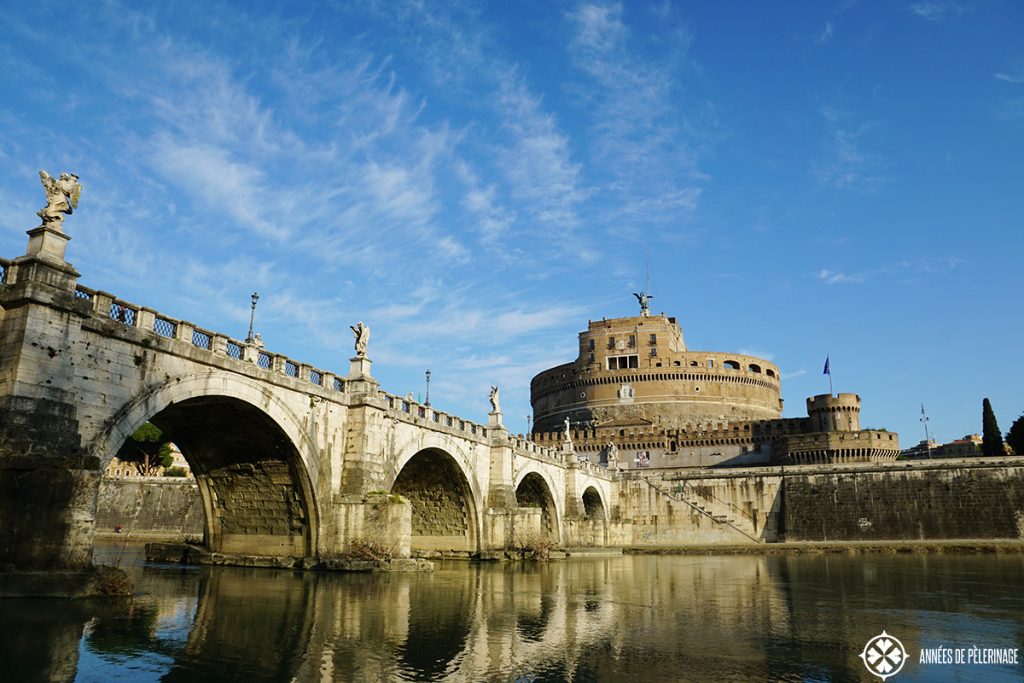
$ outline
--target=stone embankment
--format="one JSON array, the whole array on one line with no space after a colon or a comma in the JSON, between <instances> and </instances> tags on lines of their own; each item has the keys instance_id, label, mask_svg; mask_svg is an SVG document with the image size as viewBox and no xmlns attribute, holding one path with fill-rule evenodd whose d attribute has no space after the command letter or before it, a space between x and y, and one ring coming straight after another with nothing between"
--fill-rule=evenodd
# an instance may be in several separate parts
<instances>
[{"instance_id":1,"label":"stone embankment","mask_svg":"<svg viewBox=\"0 0 1024 683\"><path fill-rule=\"evenodd\" d=\"M859 465L770 467L735 469L671 470L623 473L613 483L616 489L607 525L609 546L647 552L733 552L733 548L759 552L867 552L884 549L902 552L980 550L1015 553L1024 537L1024 457L863 464ZM112 528L118 519L134 534L202 534L202 518L195 489L155 479L104 483L99 529ZM174 527L175 520L188 520L188 528Z\"/></svg>"},{"instance_id":2,"label":"stone embankment","mask_svg":"<svg viewBox=\"0 0 1024 683\"><path fill-rule=\"evenodd\" d=\"M146 544L145 553L146 561L153 562L270 568L302 569L320 571L358 572L432 571L434 567L432 562L420 558L366 559L334 559L292 558L276 556L235 555L210 552L200 546L183 543L172 543L154 542Z\"/></svg>"}]
</instances>

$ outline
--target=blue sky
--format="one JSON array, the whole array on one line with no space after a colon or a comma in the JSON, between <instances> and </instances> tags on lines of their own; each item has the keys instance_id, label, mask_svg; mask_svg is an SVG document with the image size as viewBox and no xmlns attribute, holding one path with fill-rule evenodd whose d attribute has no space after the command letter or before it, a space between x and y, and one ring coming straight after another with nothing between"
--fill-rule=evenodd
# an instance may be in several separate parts
<instances>
[{"instance_id":1,"label":"blue sky","mask_svg":"<svg viewBox=\"0 0 1024 683\"><path fill-rule=\"evenodd\" d=\"M21 255L44 198L36 171L76 171L85 187L79 211L64 223L82 284L243 339L253 290L261 292L255 320L270 350L342 374L353 349L348 326L361 319L371 326L374 373L387 391L423 393L423 370L432 369L431 403L469 418L485 420L488 384L501 385L506 421L514 431L525 431L531 376L547 367L572 360L587 319L633 315L649 252L653 309L679 317L689 348L760 354L781 366L787 417L804 415L804 397L828 390L822 361L830 353L836 390L862 394L862 424L899 430L904 446L920 440L919 403L927 405L933 433L945 441L980 429L981 400L990 396L1004 432L1023 411L1021 268L1024 240L1024 4L1012 1L738 3L325 2L284 9L276 3L7 3L0 7L0 256Z\"/></svg>"}]
</instances>

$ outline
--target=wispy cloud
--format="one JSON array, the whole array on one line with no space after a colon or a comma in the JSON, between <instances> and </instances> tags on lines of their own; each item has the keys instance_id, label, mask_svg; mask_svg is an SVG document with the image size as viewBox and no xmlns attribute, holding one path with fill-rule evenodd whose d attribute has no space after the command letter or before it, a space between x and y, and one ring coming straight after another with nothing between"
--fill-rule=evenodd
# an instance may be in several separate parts
<instances>
[{"instance_id":1,"label":"wispy cloud","mask_svg":"<svg viewBox=\"0 0 1024 683\"><path fill-rule=\"evenodd\" d=\"M813 166L814 173L820 185L838 189L852 189L868 192L875 191L889 180L882 172L887 162L880 153L871 151L868 143L881 126L877 122L862 121L851 111L825 105L820 111L825 127L826 138L824 158Z\"/></svg>"},{"instance_id":2,"label":"wispy cloud","mask_svg":"<svg viewBox=\"0 0 1024 683\"><path fill-rule=\"evenodd\" d=\"M796 378L807 374L806 369L801 369L791 372L781 372L781 379L788 380Z\"/></svg>"},{"instance_id":3,"label":"wispy cloud","mask_svg":"<svg viewBox=\"0 0 1024 683\"><path fill-rule=\"evenodd\" d=\"M966 11L965 7L957 3L950 0L923 0L909 6L908 9L911 13L927 21L938 22L948 20L961 15Z\"/></svg>"},{"instance_id":4,"label":"wispy cloud","mask_svg":"<svg viewBox=\"0 0 1024 683\"><path fill-rule=\"evenodd\" d=\"M1015 73L998 72L993 75L995 79L1015 84L1020 84L1024 83L1024 71Z\"/></svg>"},{"instance_id":5,"label":"wispy cloud","mask_svg":"<svg viewBox=\"0 0 1024 683\"><path fill-rule=\"evenodd\" d=\"M967 261L958 257L946 257L924 256L899 261L881 265L859 273L847 273L823 268L817 271L814 276L818 281L826 285L849 284L862 283L874 278L883 277L891 278L897 276L906 279L914 279L925 276L948 273L962 265Z\"/></svg>"},{"instance_id":6,"label":"wispy cloud","mask_svg":"<svg viewBox=\"0 0 1024 683\"><path fill-rule=\"evenodd\" d=\"M830 42L834 35L833 28L833 23L830 21L826 21L823 29L815 36L814 41L816 44L820 46Z\"/></svg>"},{"instance_id":7,"label":"wispy cloud","mask_svg":"<svg viewBox=\"0 0 1024 683\"><path fill-rule=\"evenodd\" d=\"M652 50L641 34L635 34L625 22L622 4L581 2L565 16L573 33L568 47L570 59L579 70L585 84L575 86L590 122L589 148L592 161L609 174L603 181L602 197L615 197L614 206L603 208L600 218L620 234L632 227L642 228L667 222L679 223L697 209L705 176L697 167L698 146L712 139L713 109L707 102L695 104L681 94L677 86L690 63L685 55L691 39L684 27L675 28L670 50Z\"/></svg>"},{"instance_id":8,"label":"wispy cloud","mask_svg":"<svg viewBox=\"0 0 1024 683\"><path fill-rule=\"evenodd\" d=\"M1015 98L1007 98L998 103L995 108L995 117L1008 123L1015 124L1024 122L1024 97L1019 97Z\"/></svg>"},{"instance_id":9,"label":"wispy cloud","mask_svg":"<svg viewBox=\"0 0 1024 683\"><path fill-rule=\"evenodd\" d=\"M574 229L579 223L577 207L587 194L582 185L580 164L573 161L567 136L560 131L554 115L543 110L541 98L531 93L517 72L511 71L506 75L498 96L497 104L503 115L503 127L510 135L511 141L499 151L499 163L511 185L512 196L522 202L521 206L542 224L563 233Z\"/></svg>"},{"instance_id":10,"label":"wispy cloud","mask_svg":"<svg viewBox=\"0 0 1024 683\"><path fill-rule=\"evenodd\" d=\"M863 276L857 275L852 275L826 269L821 269L816 273L815 277L820 281L827 285L855 283L863 282Z\"/></svg>"},{"instance_id":11,"label":"wispy cloud","mask_svg":"<svg viewBox=\"0 0 1024 683\"><path fill-rule=\"evenodd\" d=\"M765 360L772 361L774 360L774 355L773 353L757 349L749 348L741 348L738 352L739 354L757 357Z\"/></svg>"}]
</instances>

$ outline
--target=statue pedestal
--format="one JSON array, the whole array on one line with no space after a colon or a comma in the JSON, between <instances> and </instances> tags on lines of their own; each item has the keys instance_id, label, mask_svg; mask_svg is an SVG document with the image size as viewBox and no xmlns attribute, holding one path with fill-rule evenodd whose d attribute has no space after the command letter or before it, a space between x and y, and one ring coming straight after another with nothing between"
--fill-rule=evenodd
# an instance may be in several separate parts
<instances>
[{"instance_id":1,"label":"statue pedestal","mask_svg":"<svg viewBox=\"0 0 1024 683\"><path fill-rule=\"evenodd\" d=\"M488 413L488 427L499 427L503 426L503 412L498 411Z\"/></svg>"},{"instance_id":2,"label":"statue pedestal","mask_svg":"<svg viewBox=\"0 0 1024 683\"><path fill-rule=\"evenodd\" d=\"M367 379L371 377L371 371L372 361L364 356L358 356L350 359L350 367L349 374L346 379L351 380Z\"/></svg>"},{"instance_id":3,"label":"statue pedestal","mask_svg":"<svg viewBox=\"0 0 1024 683\"><path fill-rule=\"evenodd\" d=\"M28 281L41 282L63 290L74 291L79 274L72 265L64 260L67 242L71 239L59 230L45 224L27 231L29 241L26 254L13 260L7 274L6 283L11 284Z\"/></svg>"},{"instance_id":4,"label":"statue pedestal","mask_svg":"<svg viewBox=\"0 0 1024 683\"><path fill-rule=\"evenodd\" d=\"M71 238L58 229L50 227L47 223L27 231L29 238L28 248L25 255L37 257L43 260L60 263L64 263L67 243Z\"/></svg>"}]
</instances>

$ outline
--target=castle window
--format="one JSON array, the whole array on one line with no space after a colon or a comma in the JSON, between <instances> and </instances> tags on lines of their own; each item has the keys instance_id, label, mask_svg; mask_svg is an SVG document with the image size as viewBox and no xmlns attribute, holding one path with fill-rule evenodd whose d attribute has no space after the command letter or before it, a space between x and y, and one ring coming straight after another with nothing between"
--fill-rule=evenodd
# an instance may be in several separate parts
<instances>
[{"instance_id":1,"label":"castle window","mask_svg":"<svg viewBox=\"0 0 1024 683\"><path fill-rule=\"evenodd\" d=\"M707 362L707 367L710 368L714 368L714 360L712 359L708 359Z\"/></svg>"},{"instance_id":2,"label":"castle window","mask_svg":"<svg viewBox=\"0 0 1024 683\"><path fill-rule=\"evenodd\" d=\"M656 357L657 355L657 348L653 346L650 350L650 356L652 357Z\"/></svg>"},{"instance_id":3,"label":"castle window","mask_svg":"<svg viewBox=\"0 0 1024 683\"><path fill-rule=\"evenodd\" d=\"M615 337L613 336L609 336L608 341L608 349L614 349L615 347Z\"/></svg>"},{"instance_id":4,"label":"castle window","mask_svg":"<svg viewBox=\"0 0 1024 683\"><path fill-rule=\"evenodd\" d=\"M607 366L608 370L635 368L638 368L638 355L630 355L628 356L611 356L607 357Z\"/></svg>"},{"instance_id":5,"label":"castle window","mask_svg":"<svg viewBox=\"0 0 1024 683\"><path fill-rule=\"evenodd\" d=\"M736 370L740 370L740 366L738 362L733 360L728 360L723 363L725 368Z\"/></svg>"},{"instance_id":6,"label":"castle window","mask_svg":"<svg viewBox=\"0 0 1024 683\"><path fill-rule=\"evenodd\" d=\"M595 360L595 354L591 351L588 356L588 362L592 364Z\"/></svg>"},{"instance_id":7,"label":"castle window","mask_svg":"<svg viewBox=\"0 0 1024 683\"><path fill-rule=\"evenodd\" d=\"M636 339L635 335L630 334L628 340L628 346L632 348L636 346Z\"/></svg>"},{"instance_id":8,"label":"castle window","mask_svg":"<svg viewBox=\"0 0 1024 683\"><path fill-rule=\"evenodd\" d=\"M652 347L653 346L657 344L657 335L655 334L650 334L649 339L649 343Z\"/></svg>"},{"instance_id":9,"label":"castle window","mask_svg":"<svg viewBox=\"0 0 1024 683\"><path fill-rule=\"evenodd\" d=\"M592 352L595 350L595 340L592 338L588 340L588 350Z\"/></svg>"},{"instance_id":10,"label":"castle window","mask_svg":"<svg viewBox=\"0 0 1024 683\"><path fill-rule=\"evenodd\" d=\"M690 367L698 367L699 365L697 361L693 360L689 362Z\"/></svg>"},{"instance_id":11,"label":"castle window","mask_svg":"<svg viewBox=\"0 0 1024 683\"><path fill-rule=\"evenodd\" d=\"M761 368L759 365L755 364L751 364L748 366L750 371L756 373L761 373Z\"/></svg>"},{"instance_id":12,"label":"castle window","mask_svg":"<svg viewBox=\"0 0 1024 683\"><path fill-rule=\"evenodd\" d=\"M771 377L775 377L775 373L772 369L768 368L770 369L766 369L765 373L766 371L767 376Z\"/></svg>"}]
</instances>

